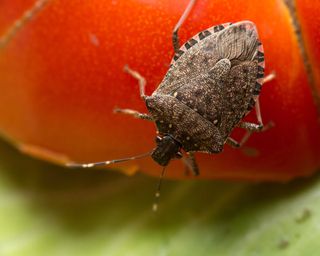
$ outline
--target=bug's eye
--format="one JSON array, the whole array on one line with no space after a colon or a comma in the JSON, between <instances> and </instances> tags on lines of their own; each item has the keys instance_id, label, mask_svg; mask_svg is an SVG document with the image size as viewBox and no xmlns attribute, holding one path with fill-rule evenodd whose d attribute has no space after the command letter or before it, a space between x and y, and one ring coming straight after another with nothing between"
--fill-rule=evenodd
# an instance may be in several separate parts
<instances>
[{"instance_id":1,"label":"bug's eye","mask_svg":"<svg viewBox=\"0 0 320 256\"><path fill-rule=\"evenodd\" d=\"M162 141L162 137L158 136L157 135L155 139L156 143L158 143Z\"/></svg>"},{"instance_id":2,"label":"bug's eye","mask_svg":"<svg viewBox=\"0 0 320 256\"><path fill-rule=\"evenodd\" d=\"M181 152L177 152L176 154L176 158L180 159L181 157L182 159L182 153Z\"/></svg>"}]
</instances>

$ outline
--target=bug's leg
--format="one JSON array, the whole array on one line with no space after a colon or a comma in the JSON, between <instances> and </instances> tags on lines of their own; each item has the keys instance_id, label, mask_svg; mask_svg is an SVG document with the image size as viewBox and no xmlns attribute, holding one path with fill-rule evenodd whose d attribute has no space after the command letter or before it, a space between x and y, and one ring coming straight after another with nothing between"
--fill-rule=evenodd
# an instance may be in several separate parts
<instances>
[{"instance_id":1,"label":"bug's leg","mask_svg":"<svg viewBox=\"0 0 320 256\"><path fill-rule=\"evenodd\" d=\"M192 173L194 176L198 176L200 172L199 173L199 168L197 162L195 158L195 156L194 152L189 152L189 161L190 159L192 170L191 168Z\"/></svg>"},{"instance_id":2,"label":"bug's leg","mask_svg":"<svg viewBox=\"0 0 320 256\"><path fill-rule=\"evenodd\" d=\"M268 82L273 80L276 76L275 72L273 72L263 78L262 83L263 84L267 83Z\"/></svg>"},{"instance_id":3,"label":"bug's leg","mask_svg":"<svg viewBox=\"0 0 320 256\"><path fill-rule=\"evenodd\" d=\"M247 131L256 132L264 131L274 126L272 122L269 122L265 127L263 124L260 107L259 97L258 97L255 104L255 108L256 116L258 124L251 123L247 122L241 122L238 126L247 130ZM275 73L272 73L263 78L262 84L264 84L274 79L275 77Z\"/></svg>"},{"instance_id":4,"label":"bug's leg","mask_svg":"<svg viewBox=\"0 0 320 256\"><path fill-rule=\"evenodd\" d=\"M254 131L255 132L263 132L273 127L275 123L271 122L270 121L267 125L263 125L263 123L261 115L259 100L259 98L258 98L255 105L256 116L257 118L258 124L254 123L246 122L240 122L237 126L246 130L247 131L245 135L243 137L240 142L238 142L233 139L229 137L226 142L228 144L233 147L237 148L240 147L247 142L247 141Z\"/></svg>"},{"instance_id":5,"label":"bug's leg","mask_svg":"<svg viewBox=\"0 0 320 256\"><path fill-rule=\"evenodd\" d=\"M243 146L247 141L251 135L252 133L251 131L247 131L245 135L243 137L240 142L239 142L234 139L230 137L227 138L226 143L230 146L234 148L238 148Z\"/></svg>"},{"instance_id":6,"label":"bug's leg","mask_svg":"<svg viewBox=\"0 0 320 256\"><path fill-rule=\"evenodd\" d=\"M200 172L199 173L199 168L195 158L194 152L188 152L187 155L182 157L182 161L183 161L186 167L186 175L190 174L189 173L190 170L191 172L194 176L198 176Z\"/></svg>"},{"instance_id":7,"label":"bug's leg","mask_svg":"<svg viewBox=\"0 0 320 256\"><path fill-rule=\"evenodd\" d=\"M130 115L136 118L150 121L153 121L153 119L150 115L143 113L141 113L137 111L130 109L125 109L115 108L114 111L114 113L118 113Z\"/></svg>"},{"instance_id":8,"label":"bug's leg","mask_svg":"<svg viewBox=\"0 0 320 256\"><path fill-rule=\"evenodd\" d=\"M23 13L21 17L14 22L3 35L0 35L0 49L4 48L17 33L38 13L44 8L47 3L48 5L49 0L36 0L32 6Z\"/></svg>"},{"instance_id":9,"label":"bug's leg","mask_svg":"<svg viewBox=\"0 0 320 256\"><path fill-rule=\"evenodd\" d=\"M258 124L251 123L245 122L241 122L239 125L239 127L246 129L247 131L256 132L264 131L274 126L275 125L271 122L269 122L265 127L263 124L260 107L259 97L258 97L255 104L255 108L256 116L258 123ZM275 78L275 74L274 72L270 74L263 78L262 84L264 84L274 79Z\"/></svg>"},{"instance_id":10,"label":"bug's leg","mask_svg":"<svg viewBox=\"0 0 320 256\"><path fill-rule=\"evenodd\" d=\"M268 129L274 126L273 122L269 122L267 125L263 125L263 124L260 107L259 99L258 97L255 104L255 108L256 116L258 124L247 122L241 122L237 125L238 127L246 129L247 131L256 132L266 131Z\"/></svg>"},{"instance_id":11,"label":"bug's leg","mask_svg":"<svg viewBox=\"0 0 320 256\"><path fill-rule=\"evenodd\" d=\"M241 122L238 126L238 127L243 128L247 130L246 134L242 137L241 141L239 142L234 139L230 137L227 138L226 143L232 147L234 148L238 148L243 146L248 140L254 131L255 132L262 132L267 130L273 127L274 126L273 122L270 122L266 125L265 126L247 122Z\"/></svg>"},{"instance_id":12,"label":"bug's leg","mask_svg":"<svg viewBox=\"0 0 320 256\"><path fill-rule=\"evenodd\" d=\"M124 66L124 71L132 76L136 79L138 80L139 85L140 97L145 101L146 96L145 93L145 89L146 81L144 77L140 75L137 71L133 70L127 65Z\"/></svg>"},{"instance_id":13,"label":"bug's leg","mask_svg":"<svg viewBox=\"0 0 320 256\"><path fill-rule=\"evenodd\" d=\"M242 122L240 123L239 123L238 127L242 128L252 133L253 132L263 132L275 126L273 122L269 122L267 125L251 123L249 122Z\"/></svg>"},{"instance_id":14,"label":"bug's leg","mask_svg":"<svg viewBox=\"0 0 320 256\"><path fill-rule=\"evenodd\" d=\"M178 32L180 28L188 16L196 1L197 0L190 0L187 7L186 8L184 12L180 18L178 22L175 26L173 30L172 37L172 39L174 51L176 54L179 50L180 46Z\"/></svg>"},{"instance_id":15,"label":"bug's leg","mask_svg":"<svg viewBox=\"0 0 320 256\"><path fill-rule=\"evenodd\" d=\"M226 145L227 144L233 148L238 148L240 147L240 143L234 139L230 137L228 137L226 141Z\"/></svg>"},{"instance_id":16,"label":"bug's leg","mask_svg":"<svg viewBox=\"0 0 320 256\"><path fill-rule=\"evenodd\" d=\"M255 104L255 108L256 116L258 123L258 125L245 122L240 123L240 127L244 128L248 130L255 131L260 131L263 127L263 123L261 114L260 105L259 97L258 97Z\"/></svg>"}]
</instances>

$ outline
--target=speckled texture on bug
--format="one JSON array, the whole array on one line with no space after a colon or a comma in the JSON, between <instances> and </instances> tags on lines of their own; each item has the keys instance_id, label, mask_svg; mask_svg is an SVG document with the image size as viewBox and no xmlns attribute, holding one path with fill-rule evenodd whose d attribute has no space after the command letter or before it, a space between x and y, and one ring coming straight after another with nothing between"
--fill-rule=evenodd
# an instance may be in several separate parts
<instances>
[{"instance_id":1,"label":"speckled texture on bug","mask_svg":"<svg viewBox=\"0 0 320 256\"><path fill-rule=\"evenodd\" d=\"M168 134L181 144L185 151L196 151L212 153L220 153L223 149L223 145L233 129L254 106L256 98L260 93L264 71L264 55L262 46L259 40L255 25L249 21L244 21L233 24L229 23L222 24L200 32L183 45L175 55L164 79L151 96L146 97L146 104L151 116L156 123L158 130L160 134Z\"/></svg>"}]
</instances>

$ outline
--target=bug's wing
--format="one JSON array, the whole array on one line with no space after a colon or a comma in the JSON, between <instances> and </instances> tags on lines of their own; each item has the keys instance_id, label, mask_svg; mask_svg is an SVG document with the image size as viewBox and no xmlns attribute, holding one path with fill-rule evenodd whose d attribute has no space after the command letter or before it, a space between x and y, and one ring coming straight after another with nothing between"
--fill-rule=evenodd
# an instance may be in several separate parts
<instances>
[{"instance_id":1,"label":"bug's wing","mask_svg":"<svg viewBox=\"0 0 320 256\"><path fill-rule=\"evenodd\" d=\"M219 34L219 42L222 42L217 47L220 56L222 55L231 60L232 65L228 77L225 81L225 85L223 88L221 97L223 100L223 106L221 118L220 130L223 137L225 139L229 136L233 128L240 122L242 118L250 112L254 106L257 98L261 90L265 64L263 47L258 38L256 29L252 23L243 22L237 27L233 28L234 32L225 30L225 33ZM239 39L236 34L243 34L246 30L245 36Z\"/></svg>"},{"instance_id":2,"label":"bug's wing","mask_svg":"<svg viewBox=\"0 0 320 256\"><path fill-rule=\"evenodd\" d=\"M252 60L255 54L260 43L258 39L258 34L255 25L251 22L241 22L237 23L222 31L217 35L217 55L222 58L226 58L230 60L244 61L248 60Z\"/></svg>"},{"instance_id":3,"label":"bug's wing","mask_svg":"<svg viewBox=\"0 0 320 256\"><path fill-rule=\"evenodd\" d=\"M181 52L180 57L175 56L170 68L167 73L164 79L158 88L154 93L170 94L172 95L177 89L187 85L191 79L209 71L220 59L227 58L235 65L242 61L254 59L257 55L257 53L262 46L259 40L255 25L249 21L243 21L234 24L222 26L221 24L220 30L212 28L201 32L190 40L180 48ZM200 38L200 35L207 35Z\"/></svg>"},{"instance_id":4,"label":"bug's wing","mask_svg":"<svg viewBox=\"0 0 320 256\"><path fill-rule=\"evenodd\" d=\"M205 72L201 75L191 79L188 84L184 86L177 89L173 95L173 97L177 98L179 101L187 106L215 125L218 125L220 122L223 106L224 96L224 90L227 88L225 83L228 79L230 71L231 65L230 61L227 59L222 59L215 64L214 67L207 72Z\"/></svg>"},{"instance_id":5,"label":"bug's wing","mask_svg":"<svg viewBox=\"0 0 320 256\"><path fill-rule=\"evenodd\" d=\"M170 64L172 65L173 64L187 51L194 46L199 42L203 40L207 37L211 36L211 35L219 32L233 24L231 22L227 22L227 23L217 25L209 28L200 32L196 35L189 39L185 44L181 46L177 53L174 55Z\"/></svg>"},{"instance_id":6,"label":"bug's wing","mask_svg":"<svg viewBox=\"0 0 320 256\"><path fill-rule=\"evenodd\" d=\"M225 83L224 89L221 91L222 95L222 100L221 121L220 130L223 137L225 139L228 137L233 129L254 106L256 98L260 92L261 86L257 81L263 74L260 69L259 64L255 59L251 61L244 61L237 65L232 67L228 75L228 78Z\"/></svg>"}]
</instances>

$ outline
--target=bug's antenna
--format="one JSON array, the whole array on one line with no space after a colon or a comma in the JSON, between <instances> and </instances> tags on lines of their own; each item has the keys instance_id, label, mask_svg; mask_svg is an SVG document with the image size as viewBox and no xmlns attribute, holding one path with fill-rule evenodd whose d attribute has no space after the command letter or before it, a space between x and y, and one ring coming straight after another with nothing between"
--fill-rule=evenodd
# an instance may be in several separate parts
<instances>
[{"instance_id":1,"label":"bug's antenna","mask_svg":"<svg viewBox=\"0 0 320 256\"><path fill-rule=\"evenodd\" d=\"M126 158L110 160L101 162L97 162L81 164L77 163L67 163L66 165L67 167L76 168L90 168L99 166L103 166L116 163L128 161L143 158L151 155L153 151L150 151L150 152L139 155Z\"/></svg>"},{"instance_id":2,"label":"bug's antenna","mask_svg":"<svg viewBox=\"0 0 320 256\"><path fill-rule=\"evenodd\" d=\"M155 200L152 208L155 213L158 209L158 204L160 196L160 191L163 178L165 174L166 166L164 166L161 173L158 185L157 184L157 188L155 194Z\"/></svg>"},{"instance_id":3,"label":"bug's antenna","mask_svg":"<svg viewBox=\"0 0 320 256\"><path fill-rule=\"evenodd\" d=\"M24 12L20 18L16 20L13 24L5 33L5 34L0 36L0 49L5 47L8 43L17 33L22 27L34 17L37 13L41 11L50 0L36 0L32 7Z\"/></svg>"}]
</instances>

